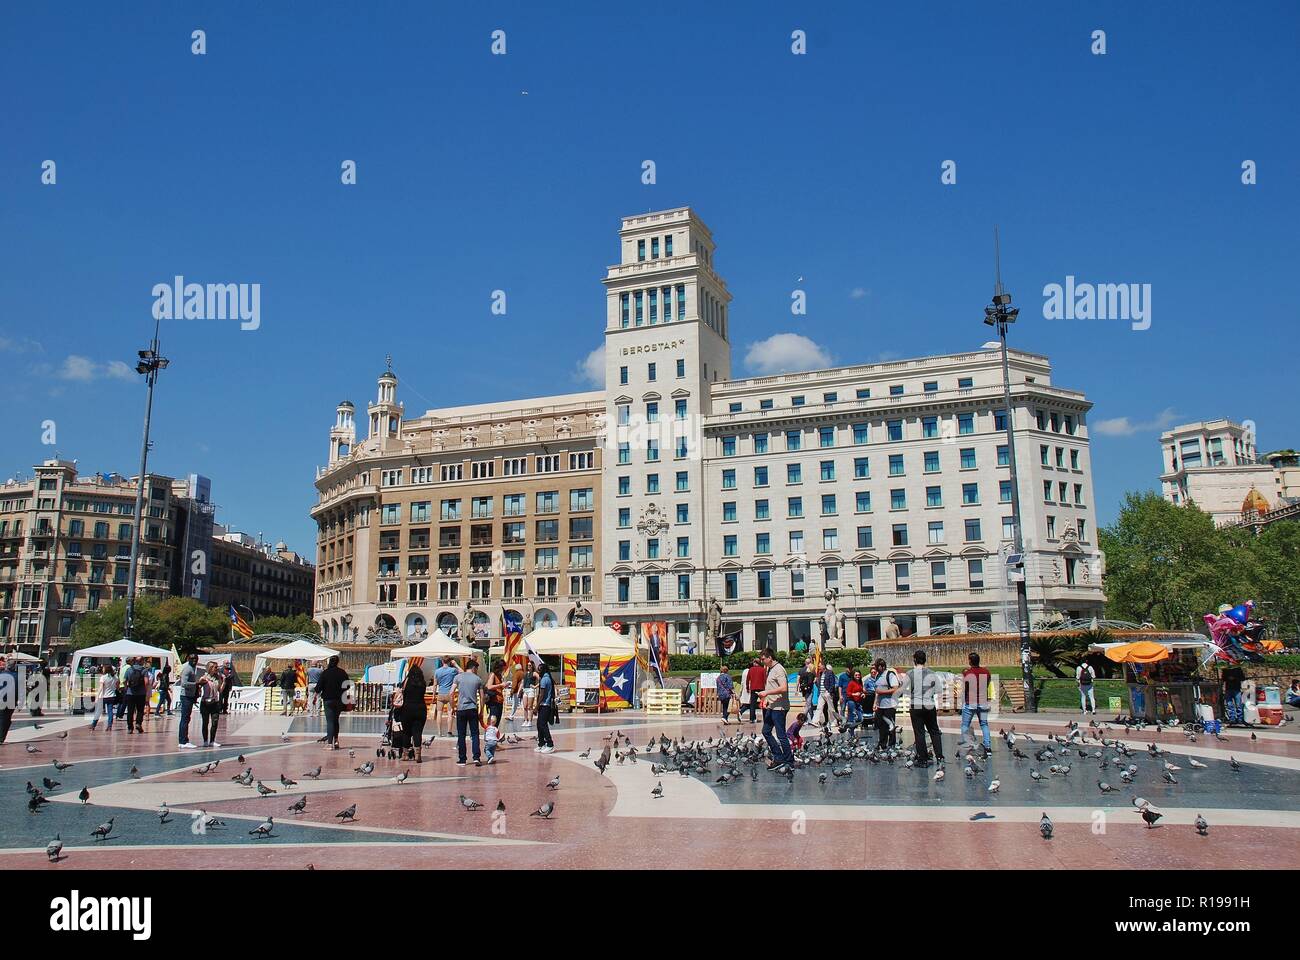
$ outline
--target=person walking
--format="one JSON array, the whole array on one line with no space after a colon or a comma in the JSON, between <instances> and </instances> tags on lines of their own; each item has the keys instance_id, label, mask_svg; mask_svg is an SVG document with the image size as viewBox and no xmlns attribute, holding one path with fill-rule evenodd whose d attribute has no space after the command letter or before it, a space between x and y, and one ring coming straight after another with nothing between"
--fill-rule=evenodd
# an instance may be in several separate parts
<instances>
[{"instance_id":1,"label":"person walking","mask_svg":"<svg viewBox=\"0 0 1300 960\"><path fill-rule=\"evenodd\" d=\"M536 709L540 673L534 664L530 663L525 669L525 673L523 681L523 692L524 717L521 728L527 728L531 725Z\"/></svg>"},{"instance_id":2,"label":"person walking","mask_svg":"<svg viewBox=\"0 0 1300 960\"><path fill-rule=\"evenodd\" d=\"M189 727L194 706L200 692L198 686L201 675L198 666L198 653L191 653L179 674L178 683L180 693L179 708L178 741L180 747L184 749L194 749L195 747L189 740Z\"/></svg>"},{"instance_id":3,"label":"person walking","mask_svg":"<svg viewBox=\"0 0 1300 960\"><path fill-rule=\"evenodd\" d=\"M788 679L784 668L776 659L774 650L768 646L763 653L763 665L766 671L764 687L759 695L763 708L763 736L772 754L772 759L768 765L769 769L782 764L793 764L794 757L787 737L785 721L790 707L788 692Z\"/></svg>"},{"instance_id":4,"label":"person walking","mask_svg":"<svg viewBox=\"0 0 1300 960\"><path fill-rule=\"evenodd\" d=\"M484 694L490 723L499 725L503 714L506 684L503 676L502 661L498 659L491 667L488 678L484 687Z\"/></svg>"},{"instance_id":5,"label":"person walking","mask_svg":"<svg viewBox=\"0 0 1300 960\"><path fill-rule=\"evenodd\" d=\"M857 727L861 725L863 716L862 705L865 694L860 671L851 671L851 675L844 691L843 700L845 707L846 724L850 733L855 735Z\"/></svg>"},{"instance_id":6,"label":"person walking","mask_svg":"<svg viewBox=\"0 0 1300 960\"><path fill-rule=\"evenodd\" d=\"M484 684L477 672L477 659L470 658L464 671L460 672L453 681L452 694L456 707L456 729L458 756L457 766L467 766L466 736L469 732L472 743L472 753L475 766L481 766L480 734L480 707Z\"/></svg>"},{"instance_id":7,"label":"person walking","mask_svg":"<svg viewBox=\"0 0 1300 960\"><path fill-rule=\"evenodd\" d=\"M116 673L110 664L105 664L101 667L96 687L95 705L90 726L92 730L96 729L101 716L106 717L106 729L111 730L116 710L118 693L118 679Z\"/></svg>"},{"instance_id":8,"label":"person walking","mask_svg":"<svg viewBox=\"0 0 1300 960\"><path fill-rule=\"evenodd\" d=\"M555 685L548 665L543 661L537 668L536 704L537 736L538 746L534 751L547 754L553 753L555 748L549 727L557 708L555 698Z\"/></svg>"},{"instance_id":9,"label":"person walking","mask_svg":"<svg viewBox=\"0 0 1300 960\"><path fill-rule=\"evenodd\" d=\"M130 664L125 677L125 686L127 705L126 717L128 726L128 733L143 734L142 724L147 694L147 676L141 658L135 658Z\"/></svg>"},{"instance_id":10,"label":"person walking","mask_svg":"<svg viewBox=\"0 0 1300 960\"><path fill-rule=\"evenodd\" d=\"M228 661L223 664L221 671L221 691L220 708L223 715L229 713L229 699L235 683L235 675L232 663Z\"/></svg>"},{"instance_id":11,"label":"person walking","mask_svg":"<svg viewBox=\"0 0 1300 960\"><path fill-rule=\"evenodd\" d=\"M901 682L896 671L888 667L884 658L878 658L875 663L874 710L875 723L878 734L877 750L882 750L888 747L897 747L898 738L895 720L898 692L901 687Z\"/></svg>"},{"instance_id":12,"label":"person walking","mask_svg":"<svg viewBox=\"0 0 1300 960\"><path fill-rule=\"evenodd\" d=\"M970 666L962 673L963 693L963 704L959 743L966 743L973 718L978 718L982 733L984 751L988 752L991 748L991 736L989 720L989 714L991 706L989 691L991 676L989 671L981 666L981 659L979 653L971 652L968 658Z\"/></svg>"},{"instance_id":13,"label":"person walking","mask_svg":"<svg viewBox=\"0 0 1300 960\"><path fill-rule=\"evenodd\" d=\"M816 678L812 670L812 662L810 658L804 660L804 665L798 675L797 682L799 690L804 702L804 712L810 719L813 715L813 709L814 691L816 687ZM812 725L816 726L815 720L808 720Z\"/></svg>"},{"instance_id":14,"label":"person walking","mask_svg":"<svg viewBox=\"0 0 1300 960\"><path fill-rule=\"evenodd\" d=\"M402 703L399 713L399 719L410 740L412 755L416 763L422 763L422 740L423 730L427 721L427 710L425 695L427 685L424 673L419 665L412 663L407 670L400 693Z\"/></svg>"},{"instance_id":15,"label":"person walking","mask_svg":"<svg viewBox=\"0 0 1300 960\"><path fill-rule=\"evenodd\" d=\"M724 663L716 680L716 692L721 708L722 722L725 726L729 723L729 707L734 694L734 684L727 667Z\"/></svg>"},{"instance_id":16,"label":"person walking","mask_svg":"<svg viewBox=\"0 0 1300 960\"><path fill-rule=\"evenodd\" d=\"M746 672L746 689L749 695L748 703L750 716L748 721L752 724L757 722L758 712L762 706L760 695L765 686L767 672L760 659L755 659Z\"/></svg>"},{"instance_id":17,"label":"person walking","mask_svg":"<svg viewBox=\"0 0 1300 960\"><path fill-rule=\"evenodd\" d=\"M0 744L4 744L10 729L14 712L17 707L19 682L17 674L4 657L0 655ZM99 700L96 704L97 718L99 707ZM95 724L92 720L92 730Z\"/></svg>"},{"instance_id":18,"label":"person walking","mask_svg":"<svg viewBox=\"0 0 1300 960\"><path fill-rule=\"evenodd\" d=\"M1228 724L1241 725L1245 723L1244 708L1242 693L1242 688L1245 678L1244 671L1238 666L1234 665L1222 670L1221 679L1225 714Z\"/></svg>"},{"instance_id":19,"label":"person walking","mask_svg":"<svg viewBox=\"0 0 1300 960\"><path fill-rule=\"evenodd\" d=\"M434 671L434 678L437 688L435 702L435 736L441 733L442 717L446 717L447 735L453 734L453 710L451 694L453 684L460 672L451 658L441 660L440 664Z\"/></svg>"},{"instance_id":20,"label":"person walking","mask_svg":"<svg viewBox=\"0 0 1300 960\"><path fill-rule=\"evenodd\" d=\"M910 713L916 753L916 764L927 767L931 762L930 751L927 747L926 738L928 734L935 760L941 765L945 762L940 731L937 722L937 697L945 676L926 667L926 652L918 649L913 655L914 667L906 674L911 701Z\"/></svg>"},{"instance_id":21,"label":"person walking","mask_svg":"<svg viewBox=\"0 0 1300 960\"><path fill-rule=\"evenodd\" d=\"M201 734L204 747L218 748L222 745L216 741L216 737L220 715L221 678L215 661L209 661L203 674L198 681Z\"/></svg>"},{"instance_id":22,"label":"person walking","mask_svg":"<svg viewBox=\"0 0 1300 960\"><path fill-rule=\"evenodd\" d=\"M322 671L316 685L316 689L324 706L327 730L325 740L328 749L339 750L339 719L343 710L344 685L349 681L348 674L339 665L339 657L335 655L328 659L326 668Z\"/></svg>"},{"instance_id":23,"label":"person walking","mask_svg":"<svg viewBox=\"0 0 1300 960\"><path fill-rule=\"evenodd\" d=\"M1096 705L1094 688L1095 672L1090 664L1083 660L1076 669L1076 677L1079 687L1081 707L1081 711L1096 715Z\"/></svg>"},{"instance_id":24,"label":"person walking","mask_svg":"<svg viewBox=\"0 0 1300 960\"><path fill-rule=\"evenodd\" d=\"M279 687L281 692L282 706L282 716L290 716L293 711L294 693L296 685L296 670L293 662L288 662L279 677Z\"/></svg>"},{"instance_id":25,"label":"person walking","mask_svg":"<svg viewBox=\"0 0 1300 960\"><path fill-rule=\"evenodd\" d=\"M313 661L307 670L308 710L309 716L319 716L321 709L321 700L315 688L322 670L320 661Z\"/></svg>"},{"instance_id":26,"label":"person walking","mask_svg":"<svg viewBox=\"0 0 1300 960\"><path fill-rule=\"evenodd\" d=\"M829 732L833 725L838 726L839 717L835 705L835 699L838 688L837 677L829 664L823 664L817 679L818 686L817 695L817 705L813 715L819 719L818 725Z\"/></svg>"},{"instance_id":27,"label":"person walking","mask_svg":"<svg viewBox=\"0 0 1300 960\"><path fill-rule=\"evenodd\" d=\"M157 681L158 699L155 716L162 716L165 708L167 716L172 715L171 673L170 662L165 662L158 674Z\"/></svg>"}]
</instances>

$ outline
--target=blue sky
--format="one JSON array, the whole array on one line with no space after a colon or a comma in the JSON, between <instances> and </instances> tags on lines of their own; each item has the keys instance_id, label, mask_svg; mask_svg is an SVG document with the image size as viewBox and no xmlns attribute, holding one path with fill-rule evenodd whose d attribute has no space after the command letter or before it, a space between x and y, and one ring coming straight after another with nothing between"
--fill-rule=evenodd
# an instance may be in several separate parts
<instances>
[{"instance_id":1,"label":"blue sky","mask_svg":"<svg viewBox=\"0 0 1300 960\"><path fill-rule=\"evenodd\" d=\"M1160 427L1218 415L1257 421L1261 449L1300 445L1293 370L1296 338L1298 8L1292 3L961 3L817 5L811 14L777 2L697 5L338 3L6 4L0 32L0 382L9 428L0 474L25 473L53 450L41 444L41 421L57 422L57 450L89 470L135 471L144 397L140 377L120 371L152 333L150 288L171 279L262 284L260 330L220 321L165 322L151 469L211 475L220 520L313 553L312 483L339 398L365 405L391 352L407 409L582 390L581 361L602 340L604 267L615 259L618 216L690 203L715 231L718 269L731 286L735 373L742 374L748 345L786 331L808 335L836 364L972 349L987 339L981 311L991 292L991 226L1001 224L1004 280L1023 309L1012 343L1052 357L1056 383L1090 395L1099 519L1112 520L1125 491L1156 486ZM1122 321L1043 320L1042 288L1069 275L1091 282L1152 284L1152 328L1138 332ZM802 275L810 313L792 318L789 295ZM340 185L341 161L357 161L358 185ZM507 316L489 313L492 290L507 290ZM507 55L490 55L492 30L506 30ZM207 31L207 55L190 54L193 29ZM807 31L807 55L791 55L792 30ZM1258 185L1241 185L1242 161L1258 164ZM40 184L44 160L57 161L57 185ZM942 161L957 162L957 184L940 184ZM641 184L643 160L656 161L657 184ZM1095 29L1106 31L1106 55L1089 52Z\"/></svg>"}]
</instances>

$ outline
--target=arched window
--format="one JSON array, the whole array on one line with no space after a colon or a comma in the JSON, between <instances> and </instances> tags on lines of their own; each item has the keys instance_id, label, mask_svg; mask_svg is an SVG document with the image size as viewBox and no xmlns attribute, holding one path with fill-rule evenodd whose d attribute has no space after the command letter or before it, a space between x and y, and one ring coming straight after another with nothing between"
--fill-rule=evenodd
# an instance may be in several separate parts
<instances>
[{"instance_id":1,"label":"arched window","mask_svg":"<svg viewBox=\"0 0 1300 960\"><path fill-rule=\"evenodd\" d=\"M547 628L557 627L559 624L558 618L554 612L546 608L540 608L535 612L534 619L534 629L546 627Z\"/></svg>"}]
</instances>

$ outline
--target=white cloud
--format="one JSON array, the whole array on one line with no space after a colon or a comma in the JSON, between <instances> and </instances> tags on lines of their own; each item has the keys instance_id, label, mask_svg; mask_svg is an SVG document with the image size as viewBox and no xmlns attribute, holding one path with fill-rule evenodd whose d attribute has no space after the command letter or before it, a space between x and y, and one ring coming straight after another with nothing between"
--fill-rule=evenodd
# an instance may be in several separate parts
<instances>
[{"instance_id":1,"label":"white cloud","mask_svg":"<svg viewBox=\"0 0 1300 960\"><path fill-rule=\"evenodd\" d=\"M24 353L33 352L39 353L43 351L43 347L39 342L24 338L16 339L0 336L0 352Z\"/></svg>"},{"instance_id":2,"label":"white cloud","mask_svg":"<svg viewBox=\"0 0 1300 960\"><path fill-rule=\"evenodd\" d=\"M1139 433L1162 431L1174 425L1180 417L1173 408L1166 408L1153 418L1145 421L1135 421L1127 417L1108 418L1092 422L1090 429L1093 433L1110 436L1129 436Z\"/></svg>"},{"instance_id":3,"label":"white cloud","mask_svg":"<svg viewBox=\"0 0 1300 960\"><path fill-rule=\"evenodd\" d=\"M808 338L795 333L781 333L749 345L745 357L745 363L748 368L760 374L767 374L823 368L831 365L832 359L829 352Z\"/></svg>"},{"instance_id":4,"label":"white cloud","mask_svg":"<svg viewBox=\"0 0 1300 960\"><path fill-rule=\"evenodd\" d=\"M851 299L861 299L866 297L869 291L865 288L861 287L856 287L851 290L849 295Z\"/></svg>"},{"instance_id":5,"label":"white cloud","mask_svg":"<svg viewBox=\"0 0 1300 960\"><path fill-rule=\"evenodd\" d=\"M121 360L116 360L100 363L82 355L69 355L57 370L52 370L44 364L37 372L49 374L61 380L80 382L91 382L98 379L110 379L127 380L132 379L133 369Z\"/></svg>"},{"instance_id":6,"label":"white cloud","mask_svg":"<svg viewBox=\"0 0 1300 960\"><path fill-rule=\"evenodd\" d=\"M602 345L593 350L582 360L576 373L576 378L596 388L605 388L605 347L603 343Z\"/></svg>"}]
</instances>

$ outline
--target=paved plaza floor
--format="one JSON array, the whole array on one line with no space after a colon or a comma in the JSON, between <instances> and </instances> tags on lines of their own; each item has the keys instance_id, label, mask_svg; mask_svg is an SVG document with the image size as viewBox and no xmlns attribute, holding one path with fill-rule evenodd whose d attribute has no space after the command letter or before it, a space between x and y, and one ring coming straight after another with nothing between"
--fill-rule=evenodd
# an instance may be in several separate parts
<instances>
[{"instance_id":1,"label":"paved plaza floor","mask_svg":"<svg viewBox=\"0 0 1300 960\"><path fill-rule=\"evenodd\" d=\"M23 869L221 868L530 867L727 868L771 864L849 868L1236 868L1300 866L1300 738L1288 730L1228 731L1226 742L1204 735L1191 742L1179 732L1105 730L1130 744L1139 773L1124 787L1114 766L1099 771L1095 743L1072 749L1068 776L1054 775L1031 754L1065 726L1063 716L1006 716L993 724L1034 738L1019 745L1031 758L1018 761L999 738L985 769L969 780L953 758L958 719L940 719L950 757L942 783L928 770L855 759L851 775L825 777L832 765L800 768L789 781L759 766L730 783L716 784L716 774L653 773L660 736L698 740L755 733L759 727L703 717L660 718L627 712L607 717L565 716L553 730L557 751L549 756L534 752L533 732L507 723L524 741L503 746L494 765L457 767L455 740L439 735L419 764L376 758L381 718L345 715L341 751L324 749L319 718L248 714L223 718L219 749L178 750L174 718L149 719L144 735L127 735L124 725L91 731L86 717L53 715L37 723L20 718L0 752L0 865ZM641 752L601 774L591 762L618 732ZM1151 830L1132 806L1135 794L1165 815ZM62 861L50 863L44 848L58 834L64 843ZM247 766L270 793L233 781ZM1057 828L1051 841L1041 839L1037 824L1045 811ZM51 800L29 813L29 781ZM268 816L275 822L270 837L249 835ZM1192 824L1199 813L1210 823L1208 836L1199 836ZM108 838L95 840L91 832L112 817ZM1177 767L1174 785L1163 781L1166 761ZM550 817L529 816L547 802L555 804ZM1153 759L1146 750L1151 740L1168 754ZM355 803L354 821L335 816ZM1121 788L1103 795L1099 778ZM356 771L365 760L375 764L369 776ZM156 811L165 803L172 813L164 823ZM462 794L483 806L466 811ZM305 796L301 813L289 808Z\"/></svg>"}]
</instances>

